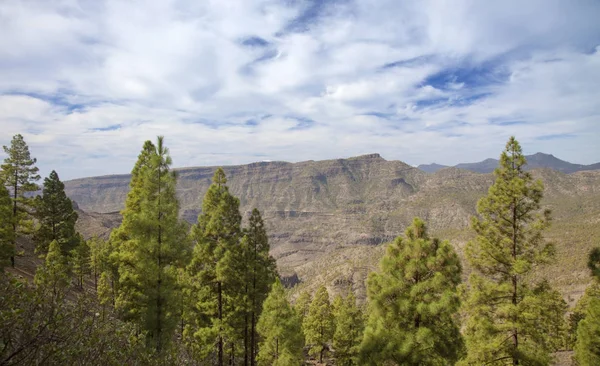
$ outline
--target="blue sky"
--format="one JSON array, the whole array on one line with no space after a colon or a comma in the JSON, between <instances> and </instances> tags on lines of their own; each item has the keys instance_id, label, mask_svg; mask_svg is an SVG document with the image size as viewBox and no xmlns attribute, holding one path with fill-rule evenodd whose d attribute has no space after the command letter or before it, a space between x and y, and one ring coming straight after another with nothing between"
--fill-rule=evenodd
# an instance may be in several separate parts
<instances>
[{"instance_id":1,"label":"blue sky","mask_svg":"<svg viewBox=\"0 0 600 366\"><path fill-rule=\"evenodd\" d=\"M450 165L498 156L510 134L518 137L526 153L545 152L576 163L600 162L600 2L596 0L550 1L478 1L238 0L63 0L0 1L0 144L8 144L13 134L23 134L44 175L55 168L62 179L129 172L144 141L164 134L176 166L225 165L267 160L303 161L336 158L377 152L389 160L401 160L414 165L434 162Z\"/></svg>"}]
</instances>

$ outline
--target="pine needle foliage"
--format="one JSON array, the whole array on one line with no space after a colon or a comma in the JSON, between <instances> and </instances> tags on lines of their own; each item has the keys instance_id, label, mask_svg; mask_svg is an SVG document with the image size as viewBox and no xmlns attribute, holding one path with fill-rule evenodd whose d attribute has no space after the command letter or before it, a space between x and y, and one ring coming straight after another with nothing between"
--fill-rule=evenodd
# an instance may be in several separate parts
<instances>
[{"instance_id":1,"label":"pine needle foliage","mask_svg":"<svg viewBox=\"0 0 600 366\"><path fill-rule=\"evenodd\" d=\"M143 163L136 164L132 178L132 191L123 214L123 223L121 228L124 232L120 239L123 240L119 249L119 288L115 306L126 320L134 322L147 333L149 346L160 354L169 344L178 321L176 314L178 290L177 279L177 268L184 266L190 250L188 243L185 224L178 218L179 206L175 191L176 175L169 169L172 162L162 136L158 136L154 151L151 150L152 144L146 142L141 155Z\"/></svg>"},{"instance_id":2,"label":"pine needle foliage","mask_svg":"<svg viewBox=\"0 0 600 366\"><path fill-rule=\"evenodd\" d=\"M244 230L246 241L246 262L248 267L245 286L247 294L249 308L247 312L246 327L249 321L249 338L247 329L245 332L245 344L247 349L249 345L248 355L251 366L255 366L256 360L258 337L256 326L262 311L263 303L269 294L270 289L277 277L276 264L274 258L269 255L269 245L268 238L264 223L260 213L258 209L254 208L249 219L248 228Z\"/></svg>"},{"instance_id":3,"label":"pine needle foliage","mask_svg":"<svg viewBox=\"0 0 600 366\"><path fill-rule=\"evenodd\" d=\"M470 288L466 293L465 311L468 317L465 333L468 352L463 364L474 365L488 364L497 365L546 365L550 362L554 344L548 339L554 334L546 327L540 327L535 320L542 319L552 305L543 301L549 290L535 291L527 279L536 267L549 262L554 257L554 246L543 239L543 232L550 224L550 211L541 207L544 186L541 181L533 179L531 173L525 171L526 160L516 139L511 136L500 158L500 165L494 172L495 181L484 198L479 200L477 207L478 216L472 219L471 225L478 237L467 245L466 256L474 270L469 281Z\"/></svg>"},{"instance_id":4,"label":"pine needle foliage","mask_svg":"<svg viewBox=\"0 0 600 366\"><path fill-rule=\"evenodd\" d=\"M585 310L583 317L578 323L576 328L577 336L577 340L575 344L575 360L579 366L590 366L600 364L600 267L600 248L593 248L589 255L588 266L590 270L593 278L593 283L586 292L586 304L582 304Z\"/></svg>"},{"instance_id":5,"label":"pine needle foliage","mask_svg":"<svg viewBox=\"0 0 600 366\"><path fill-rule=\"evenodd\" d=\"M38 191L38 187L36 183L40 178L38 173L39 169L35 165L37 160L31 157L29 149L22 135L18 134L12 137L10 146L2 146L7 156L4 160L4 164L0 165L0 180L4 183L11 193L12 205L12 218L11 222L13 230L12 241L13 249L15 245L16 236L21 232L28 233L31 227L31 220L32 212L31 207L32 199L27 197L25 193ZM13 253L10 258L12 266L14 267L14 248Z\"/></svg>"},{"instance_id":6,"label":"pine needle foliage","mask_svg":"<svg viewBox=\"0 0 600 366\"><path fill-rule=\"evenodd\" d=\"M3 273L5 267L11 264L10 258L14 258L15 253L14 238L14 232L12 224L13 218L13 205L8 190L0 182L0 273Z\"/></svg>"},{"instance_id":7,"label":"pine needle foliage","mask_svg":"<svg viewBox=\"0 0 600 366\"><path fill-rule=\"evenodd\" d=\"M323 357L328 349L332 339L334 331L334 322L333 309L329 299L329 295L327 290L323 285L317 291L310 305L308 313L303 322L303 329L306 343L309 348L309 355L319 357L319 362L323 363Z\"/></svg>"},{"instance_id":8,"label":"pine needle foliage","mask_svg":"<svg viewBox=\"0 0 600 366\"><path fill-rule=\"evenodd\" d=\"M186 320L184 335L187 344L195 358L199 360L213 359L215 364L222 366L225 358L225 348L228 338L232 345L235 340L230 338L239 320L234 306L239 297L240 288L236 286L240 277L232 274L239 273L231 267L241 253L240 240L242 233L239 209L239 199L230 194L224 171L219 167L213 177L213 182L205 195L202 206L202 213L198 218L197 224L192 227L191 235L195 244L191 261L187 268L187 277L190 282L187 290L189 294L190 304L185 314Z\"/></svg>"},{"instance_id":9,"label":"pine needle foliage","mask_svg":"<svg viewBox=\"0 0 600 366\"><path fill-rule=\"evenodd\" d=\"M258 365L265 366L294 366L303 364L303 351L304 340L302 336L300 321L298 316L287 300L286 293L281 283L278 278L272 286L271 291L264 302L263 309L257 325L257 329L260 339L258 357Z\"/></svg>"},{"instance_id":10,"label":"pine needle foliage","mask_svg":"<svg viewBox=\"0 0 600 366\"><path fill-rule=\"evenodd\" d=\"M364 328L363 319L363 314L357 306L354 293L350 291L346 298L338 297L334 300L334 309L335 329L333 337L333 347L336 361L336 365L347 366L358 365L358 356Z\"/></svg>"},{"instance_id":11,"label":"pine needle foliage","mask_svg":"<svg viewBox=\"0 0 600 366\"><path fill-rule=\"evenodd\" d=\"M59 178L58 174L53 170L44 181L42 195L35 198L36 215L39 223L39 227L34 234L34 240L36 243L36 252L44 254L47 252L49 243L54 240L59 242L63 255L68 255L79 243L79 238L76 234L75 225L79 215L74 211L72 202L67 196L64 190L64 185Z\"/></svg>"},{"instance_id":12,"label":"pine needle foliage","mask_svg":"<svg viewBox=\"0 0 600 366\"><path fill-rule=\"evenodd\" d=\"M425 222L416 217L411 225L406 229L405 238L399 237L387 247L386 253L380 264L380 271L370 275L368 281L369 314L363 340L361 344L360 364L371 365L393 364L398 365L447 365L454 364L462 354L463 344L455 318L459 305L457 287L461 280L461 266L458 258L450 243L428 236Z\"/></svg>"}]
</instances>

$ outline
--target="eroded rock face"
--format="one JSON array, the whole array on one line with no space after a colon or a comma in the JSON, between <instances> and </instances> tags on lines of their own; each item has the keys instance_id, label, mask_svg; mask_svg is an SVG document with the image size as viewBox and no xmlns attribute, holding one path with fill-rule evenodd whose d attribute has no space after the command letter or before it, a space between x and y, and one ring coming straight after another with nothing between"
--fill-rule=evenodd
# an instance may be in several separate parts
<instances>
[{"instance_id":1,"label":"eroded rock face","mask_svg":"<svg viewBox=\"0 0 600 366\"><path fill-rule=\"evenodd\" d=\"M264 162L245 165L224 167L231 192L240 198L242 212L246 218L254 207L260 210L266 223L273 255L282 273L295 273L297 281L318 281L320 273L333 270L330 265L335 257L339 268L346 268L343 272L322 278L322 282L341 291L350 286L359 293L365 293L362 279L383 253L378 247L401 234L416 215L426 220L432 233L444 235L442 239L454 239L453 243L460 253L464 242L463 235L469 224L469 219L475 212L477 200L483 196L493 181L493 174L480 174L456 168L443 169L433 174L424 172L399 161L386 161L376 153L355 158L295 163L277 162ZM534 175L542 180L546 187L544 204L553 209L558 227L571 221L593 226L600 222L600 171L589 171L567 174L547 169L533 171ZM129 174L79 179L65 182L66 193L86 212L95 212L85 217L90 227L99 223L107 228L95 231L105 237L111 226L118 225L118 211L122 209L129 189ZM193 224L200 212L203 197L211 182L215 167L179 168L177 192L181 203L181 217ZM576 244L582 253L597 240L596 231L591 230L590 241ZM569 241L569 237L560 237L564 230L553 235L559 249ZM95 213L115 212L107 218Z\"/></svg>"},{"instance_id":2,"label":"eroded rock face","mask_svg":"<svg viewBox=\"0 0 600 366\"><path fill-rule=\"evenodd\" d=\"M291 288L297 285L301 282L297 274L295 273L291 273L293 274L284 275L280 275L280 280L282 284L285 288Z\"/></svg>"}]
</instances>

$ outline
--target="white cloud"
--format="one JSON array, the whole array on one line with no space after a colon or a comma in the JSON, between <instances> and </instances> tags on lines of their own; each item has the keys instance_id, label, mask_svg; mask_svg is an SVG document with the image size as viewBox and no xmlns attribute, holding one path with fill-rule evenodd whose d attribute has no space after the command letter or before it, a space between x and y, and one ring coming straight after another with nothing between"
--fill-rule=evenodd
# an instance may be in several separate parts
<instances>
[{"instance_id":1,"label":"white cloud","mask_svg":"<svg viewBox=\"0 0 600 366\"><path fill-rule=\"evenodd\" d=\"M63 178L129 172L144 140L165 134L176 166L230 164L267 160L300 160L333 158L373 152L414 164L433 162L451 164L497 156L509 134L516 134L527 152L545 151L580 164L600 161L600 149L596 141L600 135L600 48L599 2L595 1L550 2L544 1L482 3L467 1L321 1L291 2L280 0L193 1L181 0L117 1L70 0L58 1L27 0L0 2L0 125L6 145L14 134L23 133L44 174L55 168Z\"/></svg>"}]
</instances>

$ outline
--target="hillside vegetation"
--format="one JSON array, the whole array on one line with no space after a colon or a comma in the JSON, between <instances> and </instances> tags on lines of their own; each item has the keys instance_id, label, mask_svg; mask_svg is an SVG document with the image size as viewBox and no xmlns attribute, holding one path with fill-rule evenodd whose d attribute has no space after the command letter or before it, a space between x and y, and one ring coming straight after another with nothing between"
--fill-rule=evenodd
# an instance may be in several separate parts
<instances>
[{"instance_id":1,"label":"hillside vegetation","mask_svg":"<svg viewBox=\"0 0 600 366\"><path fill-rule=\"evenodd\" d=\"M534 365L569 364L571 356L580 366L596 364L600 357L597 347L600 270L599 224L600 172L588 171L567 174L548 169L528 170L519 143L512 136L501 154L498 167L491 176L448 167L430 175L400 162L388 162L376 154L321 162L258 164L234 167L214 169L210 183L206 182L210 168L171 169L172 159L162 136L145 142L130 176L99 177L63 183L54 169L38 187L38 170L21 135L13 137L0 176L0 364L91 364L282 365L468 365L491 364ZM115 200L123 194L124 206L118 213ZM109 212L94 212L94 205L105 207ZM80 196L80 205L67 196ZM128 178L127 189L119 182Z\"/></svg>"}]
</instances>

